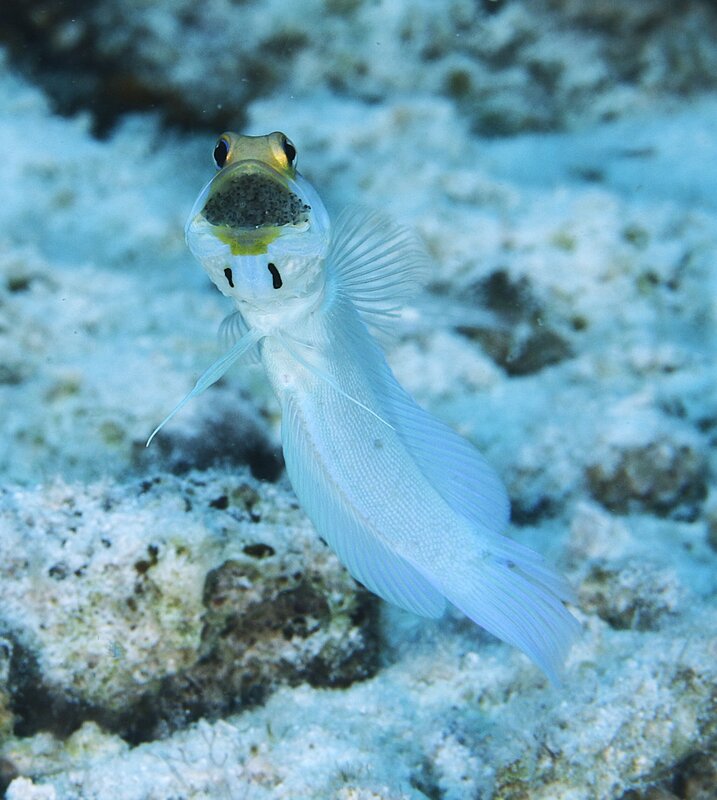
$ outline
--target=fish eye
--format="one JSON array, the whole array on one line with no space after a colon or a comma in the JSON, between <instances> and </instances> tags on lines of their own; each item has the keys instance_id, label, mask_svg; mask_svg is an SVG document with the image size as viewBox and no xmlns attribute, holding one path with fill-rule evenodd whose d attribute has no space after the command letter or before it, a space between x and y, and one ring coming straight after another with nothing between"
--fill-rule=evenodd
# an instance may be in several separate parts
<instances>
[{"instance_id":1,"label":"fish eye","mask_svg":"<svg viewBox=\"0 0 717 800\"><path fill-rule=\"evenodd\" d=\"M226 137L222 136L217 142L213 152L213 156L217 169L221 169L225 165L229 152L230 147Z\"/></svg>"},{"instance_id":2,"label":"fish eye","mask_svg":"<svg viewBox=\"0 0 717 800\"><path fill-rule=\"evenodd\" d=\"M296 149L292 142L288 138L284 137L282 144L283 149L289 166L292 166L297 154Z\"/></svg>"}]
</instances>

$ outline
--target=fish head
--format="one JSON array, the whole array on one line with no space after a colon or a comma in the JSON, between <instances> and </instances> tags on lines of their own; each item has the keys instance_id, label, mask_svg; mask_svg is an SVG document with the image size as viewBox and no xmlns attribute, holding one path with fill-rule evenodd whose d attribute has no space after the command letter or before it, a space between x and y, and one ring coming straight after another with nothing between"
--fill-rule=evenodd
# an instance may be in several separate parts
<instances>
[{"instance_id":1,"label":"fish head","mask_svg":"<svg viewBox=\"0 0 717 800\"><path fill-rule=\"evenodd\" d=\"M330 224L326 209L313 187L296 169L296 148L284 133L276 132L263 136L247 136L226 131L217 141L213 153L218 172L203 189L194 205L185 228L187 244L222 293L234 299L241 310L253 309L265 314L277 313L288 303L312 302L322 295L325 277L323 264L328 249Z\"/></svg>"}]
</instances>

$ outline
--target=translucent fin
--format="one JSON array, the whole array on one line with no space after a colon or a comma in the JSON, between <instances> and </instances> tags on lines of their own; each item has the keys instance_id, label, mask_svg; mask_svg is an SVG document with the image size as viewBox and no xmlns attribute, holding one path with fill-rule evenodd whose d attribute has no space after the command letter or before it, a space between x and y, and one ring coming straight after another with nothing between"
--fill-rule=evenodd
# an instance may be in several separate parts
<instances>
[{"instance_id":1,"label":"translucent fin","mask_svg":"<svg viewBox=\"0 0 717 800\"><path fill-rule=\"evenodd\" d=\"M445 541L445 546L461 549L449 571L432 565L415 565L425 581L476 623L526 653L556 683L567 652L579 629L577 622L563 605L563 601L575 601L574 595L567 581L536 552L502 535L509 522L509 500L502 482L487 462L471 444L418 406L396 381L378 346L365 329L356 313L345 301L337 300L330 312L334 346L340 351L349 352L360 362L373 391L376 409L392 424L425 477L455 512L471 523L473 535L461 544Z\"/></svg>"},{"instance_id":2,"label":"translucent fin","mask_svg":"<svg viewBox=\"0 0 717 800\"><path fill-rule=\"evenodd\" d=\"M218 338L222 349L226 349L230 348L248 332L249 328L241 312L235 311L224 318L220 325L218 332ZM252 347L244 356L245 362L253 364L260 364L261 362L259 351Z\"/></svg>"},{"instance_id":3,"label":"translucent fin","mask_svg":"<svg viewBox=\"0 0 717 800\"><path fill-rule=\"evenodd\" d=\"M260 340L261 336L258 332L251 330L235 343L231 349L211 365L200 377L193 388L175 407L170 413L157 427L152 433L146 443L146 448L150 445L153 439L157 434L186 404L192 398L200 394L223 376L234 363Z\"/></svg>"},{"instance_id":4,"label":"translucent fin","mask_svg":"<svg viewBox=\"0 0 717 800\"><path fill-rule=\"evenodd\" d=\"M348 501L339 484L334 480L321 455L313 446L297 406L289 401L282 420L282 438L285 461L294 488L305 510L319 533L335 551L352 576L382 598L402 608L425 617L440 617L445 607L445 599L418 571L390 550L381 540L380 533L372 528L371 521L360 517Z\"/></svg>"},{"instance_id":5,"label":"translucent fin","mask_svg":"<svg viewBox=\"0 0 717 800\"><path fill-rule=\"evenodd\" d=\"M393 430L393 426L382 417L367 406L342 389L337 380L327 372L311 362L309 358L304 358L294 345L301 346L301 342L295 339L290 340L287 336L276 335L290 354L296 361L325 383L330 386L339 394L366 412L374 417L383 424Z\"/></svg>"},{"instance_id":6,"label":"translucent fin","mask_svg":"<svg viewBox=\"0 0 717 800\"><path fill-rule=\"evenodd\" d=\"M509 523L510 507L508 496L502 481L476 448L446 425L418 406L406 391L400 386L386 363L381 350L349 308L339 302L332 311L335 316L331 329L337 336L336 346L356 354L365 369L377 401L376 408L397 431L422 472L451 508L474 524L477 529L494 533L502 533Z\"/></svg>"},{"instance_id":7,"label":"translucent fin","mask_svg":"<svg viewBox=\"0 0 717 800\"><path fill-rule=\"evenodd\" d=\"M566 654L580 627L562 603L574 599L569 585L539 554L501 535L508 523L509 506L506 492L499 478L473 446L419 407L399 385L349 299L337 293L327 308L331 358L356 377L359 364L363 391L360 400L391 424L421 473L446 503L446 527L428 530L415 520L416 537L392 542L392 531L380 529L370 510L372 503L364 498L359 507L353 502L352 481L361 482L367 465L357 465L356 473L342 471L344 484L335 479L331 464L314 442L311 425L322 426L322 420L303 419L297 401L287 402L282 430L287 467L298 496L315 525L355 577L386 600L421 615L438 617L447 599L472 620L500 638L524 651L556 683ZM332 378L340 383L342 375L340 369Z\"/></svg>"},{"instance_id":8,"label":"translucent fin","mask_svg":"<svg viewBox=\"0 0 717 800\"><path fill-rule=\"evenodd\" d=\"M503 532L509 523L510 503L503 482L476 448L450 428L419 407L390 374L390 380L386 379L382 387L382 393L389 410L388 419L394 423L400 435L422 472L451 508L474 524L476 529Z\"/></svg>"},{"instance_id":9,"label":"translucent fin","mask_svg":"<svg viewBox=\"0 0 717 800\"><path fill-rule=\"evenodd\" d=\"M504 537L495 537L495 541L488 540L482 552L469 558L447 580L440 583L447 598L472 620L499 638L519 648L541 668L552 682L557 684L568 651L580 629L578 621L570 614L561 601L572 599L573 593L566 580L547 565L538 554Z\"/></svg>"},{"instance_id":10,"label":"translucent fin","mask_svg":"<svg viewBox=\"0 0 717 800\"><path fill-rule=\"evenodd\" d=\"M385 332L408 299L417 293L424 282L428 267L428 258L415 234L389 220L383 215L361 207L349 207L340 214L333 228L331 245L327 259L329 279L343 296L349 298L366 324L376 331Z\"/></svg>"}]
</instances>

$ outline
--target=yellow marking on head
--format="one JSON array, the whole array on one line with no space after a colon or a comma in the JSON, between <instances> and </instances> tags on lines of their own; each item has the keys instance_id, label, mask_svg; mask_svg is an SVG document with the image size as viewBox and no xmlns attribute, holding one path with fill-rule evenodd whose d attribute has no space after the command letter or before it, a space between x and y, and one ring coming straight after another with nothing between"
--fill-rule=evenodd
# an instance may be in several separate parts
<instances>
[{"instance_id":1,"label":"yellow marking on head","mask_svg":"<svg viewBox=\"0 0 717 800\"><path fill-rule=\"evenodd\" d=\"M242 161L259 161L292 178L296 175L296 148L286 135L278 131L262 136L248 136L229 131L222 134L218 140L214 150L214 158L216 165L220 169Z\"/></svg>"},{"instance_id":2,"label":"yellow marking on head","mask_svg":"<svg viewBox=\"0 0 717 800\"><path fill-rule=\"evenodd\" d=\"M216 231L217 238L230 247L232 255L238 256L251 255L260 255L268 252L268 246L279 236L281 229L277 227L267 227L251 231L243 231L240 237L228 227L222 227Z\"/></svg>"},{"instance_id":3,"label":"yellow marking on head","mask_svg":"<svg viewBox=\"0 0 717 800\"><path fill-rule=\"evenodd\" d=\"M203 218L214 227L214 235L231 249L234 256L266 254L270 245L290 226L296 227L308 222L309 207L293 192L289 185L296 175L296 150L288 138L280 131L263 136L246 136L232 132L225 132L217 141L214 151L214 160L220 171L211 183L202 212Z\"/></svg>"}]
</instances>

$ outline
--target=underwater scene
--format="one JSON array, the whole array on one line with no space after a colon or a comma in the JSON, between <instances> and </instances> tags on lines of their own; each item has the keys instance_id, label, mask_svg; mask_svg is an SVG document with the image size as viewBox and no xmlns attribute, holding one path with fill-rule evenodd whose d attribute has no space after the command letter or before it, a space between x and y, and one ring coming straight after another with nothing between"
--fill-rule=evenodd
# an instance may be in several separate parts
<instances>
[{"instance_id":1,"label":"underwater scene","mask_svg":"<svg viewBox=\"0 0 717 800\"><path fill-rule=\"evenodd\" d=\"M0 796L17 800L713 800L717 799L717 5L709 0L315 0L2 0L0 18Z\"/></svg>"}]
</instances>

